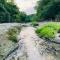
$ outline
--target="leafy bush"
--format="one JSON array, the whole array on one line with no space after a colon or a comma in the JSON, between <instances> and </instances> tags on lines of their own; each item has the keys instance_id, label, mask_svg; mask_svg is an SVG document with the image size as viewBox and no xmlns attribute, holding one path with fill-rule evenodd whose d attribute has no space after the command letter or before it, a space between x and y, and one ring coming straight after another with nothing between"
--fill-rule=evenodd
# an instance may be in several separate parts
<instances>
[{"instance_id":1,"label":"leafy bush","mask_svg":"<svg viewBox=\"0 0 60 60\"><path fill-rule=\"evenodd\" d=\"M60 24L56 23L49 23L45 25L40 28L37 29L36 32L37 33L39 37L47 39L51 39L55 37L56 33L60 30Z\"/></svg>"},{"instance_id":2,"label":"leafy bush","mask_svg":"<svg viewBox=\"0 0 60 60\"><path fill-rule=\"evenodd\" d=\"M18 26L11 28L10 28L7 33L8 37L8 39L16 43L17 41L18 43L17 38L18 32L20 31L20 27L16 27Z\"/></svg>"},{"instance_id":3,"label":"leafy bush","mask_svg":"<svg viewBox=\"0 0 60 60\"><path fill-rule=\"evenodd\" d=\"M38 26L39 25L36 21L32 21L32 26Z\"/></svg>"}]
</instances>

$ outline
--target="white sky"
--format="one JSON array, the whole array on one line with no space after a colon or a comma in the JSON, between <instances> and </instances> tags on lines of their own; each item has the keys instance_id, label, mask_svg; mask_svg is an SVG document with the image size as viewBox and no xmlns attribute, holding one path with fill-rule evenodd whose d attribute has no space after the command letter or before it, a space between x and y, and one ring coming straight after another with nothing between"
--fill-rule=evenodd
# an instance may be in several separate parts
<instances>
[{"instance_id":1,"label":"white sky","mask_svg":"<svg viewBox=\"0 0 60 60\"><path fill-rule=\"evenodd\" d=\"M37 0L15 0L15 2L19 8L21 12L22 11L23 11L27 13L28 14L36 13L35 12L34 7L35 7Z\"/></svg>"}]
</instances>

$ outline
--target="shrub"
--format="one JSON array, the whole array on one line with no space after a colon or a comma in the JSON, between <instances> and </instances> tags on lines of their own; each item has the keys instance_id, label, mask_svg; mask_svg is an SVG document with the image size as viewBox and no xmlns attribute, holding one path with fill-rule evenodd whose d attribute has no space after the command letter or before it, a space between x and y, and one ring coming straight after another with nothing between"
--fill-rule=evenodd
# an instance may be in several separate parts
<instances>
[{"instance_id":1,"label":"shrub","mask_svg":"<svg viewBox=\"0 0 60 60\"><path fill-rule=\"evenodd\" d=\"M8 39L16 43L17 41L18 43L17 38L18 32L20 31L18 27L12 27L14 28L10 28L7 33L8 37Z\"/></svg>"},{"instance_id":2,"label":"shrub","mask_svg":"<svg viewBox=\"0 0 60 60\"><path fill-rule=\"evenodd\" d=\"M36 21L32 21L32 26L38 26L39 25Z\"/></svg>"},{"instance_id":3,"label":"shrub","mask_svg":"<svg viewBox=\"0 0 60 60\"><path fill-rule=\"evenodd\" d=\"M51 39L55 37L56 34L60 28L60 24L56 23L49 23L45 25L40 28L37 29L36 32L37 33L39 37L47 39Z\"/></svg>"}]
</instances>

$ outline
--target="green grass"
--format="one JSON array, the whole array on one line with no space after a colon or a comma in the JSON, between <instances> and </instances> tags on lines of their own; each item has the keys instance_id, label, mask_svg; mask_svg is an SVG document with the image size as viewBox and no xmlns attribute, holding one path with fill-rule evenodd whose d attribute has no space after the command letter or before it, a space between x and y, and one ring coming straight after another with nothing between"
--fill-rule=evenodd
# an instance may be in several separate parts
<instances>
[{"instance_id":1,"label":"green grass","mask_svg":"<svg viewBox=\"0 0 60 60\"><path fill-rule=\"evenodd\" d=\"M60 33L60 24L58 23L49 23L39 28L37 28L36 33L37 33L39 37L47 39L53 39L59 30Z\"/></svg>"},{"instance_id":2,"label":"green grass","mask_svg":"<svg viewBox=\"0 0 60 60\"><path fill-rule=\"evenodd\" d=\"M21 27L16 26L11 28L10 28L7 33L9 41L10 39L11 41L16 43L17 41L18 43L17 36L21 29L19 28Z\"/></svg>"}]
</instances>

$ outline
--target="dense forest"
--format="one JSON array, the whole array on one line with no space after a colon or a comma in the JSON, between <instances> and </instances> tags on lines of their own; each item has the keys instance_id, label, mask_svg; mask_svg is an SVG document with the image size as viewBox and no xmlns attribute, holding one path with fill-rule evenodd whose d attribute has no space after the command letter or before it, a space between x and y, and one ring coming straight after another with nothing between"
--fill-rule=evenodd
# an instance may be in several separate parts
<instances>
[{"instance_id":1,"label":"dense forest","mask_svg":"<svg viewBox=\"0 0 60 60\"><path fill-rule=\"evenodd\" d=\"M37 6L35 7L36 11L36 14L34 14L28 15L24 12L19 11L19 9L15 3L12 1L14 0L11 0L10 2L6 2L10 0L8 0L0 0L0 23L9 22L30 22L35 20L36 21L47 21L45 20L49 21L53 20L51 21L60 21L60 1L58 0L41 0L37 1Z\"/></svg>"},{"instance_id":2,"label":"dense forest","mask_svg":"<svg viewBox=\"0 0 60 60\"><path fill-rule=\"evenodd\" d=\"M18 8L14 3L13 1L9 2L6 1L8 0L0 0L0 23L9 22L28 22L28 19L30 22L30 17L25 14L27 13L23 12L20 12Z\"/></svg>"},{"instance_id":3,"label":"dense forest","mask_svg":"<svg viewBox=\"0 0 60 60\"><path fill-rule=\"evenodd\" d=\"M39 21L44 20L55 20L55 19L59 20L60 18L60 0L39 0L37 3L36 9L37 11L36 17L37 15L36 19Z\"/></svg>"}]
</instances>

